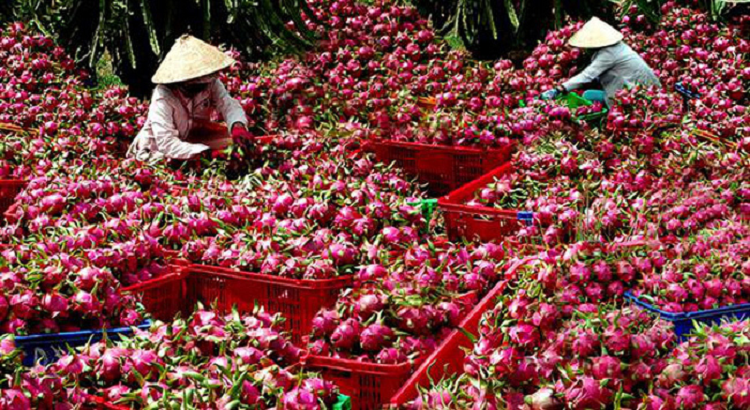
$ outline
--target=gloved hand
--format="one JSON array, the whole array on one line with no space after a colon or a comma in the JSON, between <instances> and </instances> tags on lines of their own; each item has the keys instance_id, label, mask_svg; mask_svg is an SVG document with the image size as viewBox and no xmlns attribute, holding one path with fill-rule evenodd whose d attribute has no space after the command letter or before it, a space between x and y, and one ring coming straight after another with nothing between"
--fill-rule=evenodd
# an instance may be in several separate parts
<instances>
[{"instance_id":1,"label":"gloved hand","mask_svg":"<svg viewBox=\"0 0 750 410\"><path fill-rule=\"evenodd\" d=\"M214 150L208 149L203 151L194 158L195 162L199 168L203 166L208 166L214 159Z\"/></svg>"},{"instance_id":2,"label":"gloved hand","mask_svg":"<svg viewBox=\"0 0 750 410\"><path fill-rule=\"evenodd\" d=\"M541 97L542 100L553 100L559 96L560 95L560 91L558 89L554 88L547 91L542 94Z\"/></svg>"},{"instance_id":3,"label":"gloved hand","mask_svg":"<svg viewBox=\"0 0 750 410\"><path fill-rule=\"evenodd\" d=\"M230 154L230 148L226 148L221 150L215 149L210 151L210 155L211 159L218 159L223 160L228 158Z\"/></svg>"},{"instance_id":4,"label":"gloved hand","mask_svg":"<svg viewBox=\"0 0 750 410\"><path fill-rule=\"evenodd\" d=\"M235 125L232 129L232 136L234 140L243 140L248 139L248 140L253 138L252 134L248 131L247 131L245 127L241 125Z\"/></svg>"}]
</instances>

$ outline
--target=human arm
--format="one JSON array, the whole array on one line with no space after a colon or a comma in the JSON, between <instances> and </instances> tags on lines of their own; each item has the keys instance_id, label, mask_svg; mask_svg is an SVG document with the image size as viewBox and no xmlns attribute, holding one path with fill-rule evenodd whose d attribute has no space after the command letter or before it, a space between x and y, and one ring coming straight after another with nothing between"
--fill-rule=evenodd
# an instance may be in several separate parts
<instances>
[{"instance_id":1,"label":"human arm","mask_svg":"<svg viewBox=\"0 0 750 410\"><path fill-rule=\"evenodd\" d=\"M213 105L221 114L224 120L227 124L230 131L233 133L236 128L247 129L247 118L239 102L230 96L226 89L219 79L217 79L212 82L210 95L211 95Z\"/></svg>"},{"instance_id":2,"label":"human arm","mask_svg":"<svg viewBox=\"0 0 750 410\"><path fill-rule=\"evenodd\" d=\"M606 71L613 67L615 60L613 56L606 50L602 50L597 52L589 66L580 73L562 84L564 91L568 92L576 89L597 79Z\"/></svg>"}]
</instances>

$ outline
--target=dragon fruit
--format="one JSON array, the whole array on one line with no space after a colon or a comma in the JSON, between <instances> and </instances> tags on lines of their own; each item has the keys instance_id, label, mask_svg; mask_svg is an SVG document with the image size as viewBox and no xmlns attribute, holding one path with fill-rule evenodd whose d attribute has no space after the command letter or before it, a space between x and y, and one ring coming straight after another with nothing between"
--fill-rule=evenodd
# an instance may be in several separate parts
<instances>
[{"instance_id":1,"label":"dragon fruit","mask_svg":"<svg viewBox=\"0 0 750 410\"><path fill-rule=\"evenodd\" d=\"M262 312L257 312L259 316L234 314L220 316L203 310L195 312L189 320L177 319L171 323L156 322L147 330L139 330L129 339L116 342L101 342L82 347L79 353L67 355L47 366L18 369L19 387L3 388L0 396L5 402L18 404L16 390L24 394L39 390L36 383L43 379L49 395L30 394L24 403L33 408L54 408L54 406L91 403L94 399L123 400L139 408L158 403L183 403L186 398L196 406L200 399L185 392L190 390L200 394L216 394L220 401L228 397L248 405L263 403L291 408L321 408L334 405L339 390L330 383L303 372L292 374L284 371L283 367L296 363L298 356L288 354L285 349L290 343L273 330L280 322L279 316L271 317L271 322L266 321ZM217 340L198 331L201 322L209 321L226 327L228 333L225 339ZM256 338L263 332L275 333L274 338L281 339L282 343L269 344ZM204 355L198 345L212 342L213 346ZM14 361L17 356L12 349L1 360ZM236 361L223 354L233 349ZM198 379L212 385L195 384ZM90 372L83 371L85 367L97 370Z\"/></svg>"}]
</instances>

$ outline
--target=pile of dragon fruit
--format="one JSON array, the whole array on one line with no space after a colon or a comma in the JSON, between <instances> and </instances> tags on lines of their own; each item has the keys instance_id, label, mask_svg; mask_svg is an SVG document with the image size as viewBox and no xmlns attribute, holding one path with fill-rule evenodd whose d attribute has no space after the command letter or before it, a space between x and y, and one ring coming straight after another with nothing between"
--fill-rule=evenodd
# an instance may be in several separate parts
<instances>
[{"instance_id":1,"label":"pile of dragon fruit","mask_svg":"<svg viewBox=\"0 0 750 410\"><path fill-rule=\"evenodd\" d=\"M312 323L313 329L308 348L311 354L384 364L397 364L422 358L435 349L441 340L457 327L483 294L494 284L502 281L506 258L515 258L500 245L489 243L473 246L443 245L428 244L417 246L406 251L403 258L393 261L391 266L367 265L357 275L357 288L344 292L334 308L321 310Z\"/></svg>"},{"instance_id":2,"label":"pile of dragon fruit","mask_svg":"<svg viewBox=\"0 0 750 410\"><path fill-rule=\"evenodd\" d=\"M603 305L600 309L590 312L577 311L574 317L552 331L542 324L535 328L536 334L521 333L512 326L516 321L511 311L494 311L483 324L481 336L466 358L465 373L447 378L437 383L406 407L412 409L507 408L540 409L570 408L575 409L607 408L668 409L713 409L744 408L748 406L747 336L750 329L750 322L746 320L712 327L700 326L689 339L681 343L676 342L668 324L644 312L628 308L616 308ZM509 327L497 326L498 321L496 315Z\"/></svg>"},{"instance_id":3,"label":"pile of dragon fruit","mask_svg":"<svg viewBox=\"0 0 750 410\"><path fill-rule=\"evenodd\" d=\"M748 20L717 24L686 1L666 2L659 24L651 24L636 7L624 11L620 27L627 41L655 70L664 86L621 90L603 119L586 120L606 108L598 104L572 109L559 101L541 101L537 96L583 68L587 57L566 42L584 22L574 22L549 34L519 67L509 60L478 62L444 42L416 10L397 1L309 0L316 16L306 23L323 38L305 55L259 63L238 62L220 78L246 111L253 135L267 137L253 147L239 142L210 161L152 165L125 158L125 150L145 121L149 102L130 97L125 88L90 89L83 85L88 76L50 39L17 22L0 31L0 177L26 181L0 226L0 407L66 409L96 401L132 408L242 408L325 409L338 400L338 387L303 368L307 355L378 365L419 364L477 312L482 319L461 371L431 382L407 408L416 409L574 408L693 409L747 408L750 392L747 352L748 320L696 328L685 338L676 337L672 324L630 302L633 298L675 315L750 303L750 191L747 148L750 144ZM300 346L277 329L281 318L258 311L221 315L206 306L118 341L106 340L72 350L50 365L22 368L13 340L21 336L140 325L152 315L131 288L174 273L173 263L195 263L305 282L351 278L334 305L321 306ZM478 208L532 211L533 223L497 242L448 241L439 215L422 214L426 188L394 165L379 163L369 149L375 140L493 149L516 146L509 171L475 192L465 205ZM700 96L685 102L674 86L678 83ZM490 291L497 297L484 312L474 310Z\"/></svg>"},{"instance_id":4,"label":"pile of dragon fruit","mask_svg":"<svg viewBox=\"0 0 750 410\"><path fill-rule=\"evenodd\" d=\"M6 408L32 408L45 409L72 408L98 401L105 403L118 403L118 408L170 408L177 406L201 407L210 403L218 408L308 408L315 405L330 408L337 400L338 392L335 386L296 367L301 353L276 329L280 317L261 312L241 315L236 312L224 317L211 311L199 309L189 317L168 323L156 322L146 331L138 331L133 337L118 342L104 341L84 346L79 352L68 353L47 367L37 366L24 372L18 372L16 381L3 380L1 404ZM3 360L6 367L18 358L11 340L3 340Z\"/></svg>"},{"instance_id":5,"label":"pile of dragon fruit","mask_svg":"<svg viewBox=\"0 0 750 410\"><path fill-rule=\"evenodd\" d=\"M741 408L747 406L746 335L750 328L749 320L711 326L699 325L682 343L675 335L672 324L636 307L622 304L621 286L612 286L623 281L635 281L654 267L669 263L663 253L652 244L641 243L605 248L587 243L576 243L564 252L545 252L519 266L509 279L508 290L484 316L479 326L479 336L464 359L462 375L449 375L421 393L417 399L404 407L411 409L506 408L550 409L563 408L581 409L618 407L623 408L654 409ZM611 283L606 290L601 290L600 281Z\"/></svg>"}]
</instances>

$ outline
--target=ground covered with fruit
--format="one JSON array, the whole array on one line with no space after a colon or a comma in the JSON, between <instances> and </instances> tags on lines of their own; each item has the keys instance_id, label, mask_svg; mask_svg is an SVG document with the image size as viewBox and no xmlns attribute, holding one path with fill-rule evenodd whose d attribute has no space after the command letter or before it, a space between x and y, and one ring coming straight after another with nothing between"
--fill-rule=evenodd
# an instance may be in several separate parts
<instances>
[{"instance_id":1,"label":"ground covered with fruit","mask_svg":"<svg viewBox=\"0 0 750 410\"><path fill-rule=\"evenodd\" d=\"M580 119L605 108L597 104L575 109L537 96L583 68L585 57L566 42L584 22L577 22L550 34L519 67L508 61L479 62L449 47L414 9L386 1L366 6L351 0L310 0L320 23L307 22L323 39L305 55L259 63L237 63L220 77L246 112L256 141L236 141L231 149L202 164L150 165L125 158L125 150L144 123L149 102L129 97L124 88L92 90L83 86L86 76L52 40L17 22L0 31L0 178L26 181L6 212L0 232L0 407L11 409L113 408L332 409L343 386L304 364L310 355L377 365L419 364L461 327L463 319L489 294L493 299L482 316L460 369L422 386L404 409L713 409L750 408L750 321L700 325L679 336L667 317L641 308L644 303L673 315L738 307L750 301L750 18L719 24L679 2L668 2L658 25L649 24L634 7L620 21L626 42L656 70L663 87L622 89L604 118L594 122ZM218 310L208 301L171 320L152 320L128 337L94 343L64 352L57 361L24 367L15 340L24 336L142 325L152 314L132 287L175 274L179 262L249 272L280 280L322 281L350 278L331 306L322 306L301 334L292 335L274 309ZM475 191L465 206L533 212L533 220L495 242L447 237L440 212L428 219L419 205L430 190L396 166L378 161L371 148L377 140L490 149L512 147L511 169ZM676 83L701 96L685 104ZM357 392L345 391L357 407Z\"/></svg>"}]
</instances>

